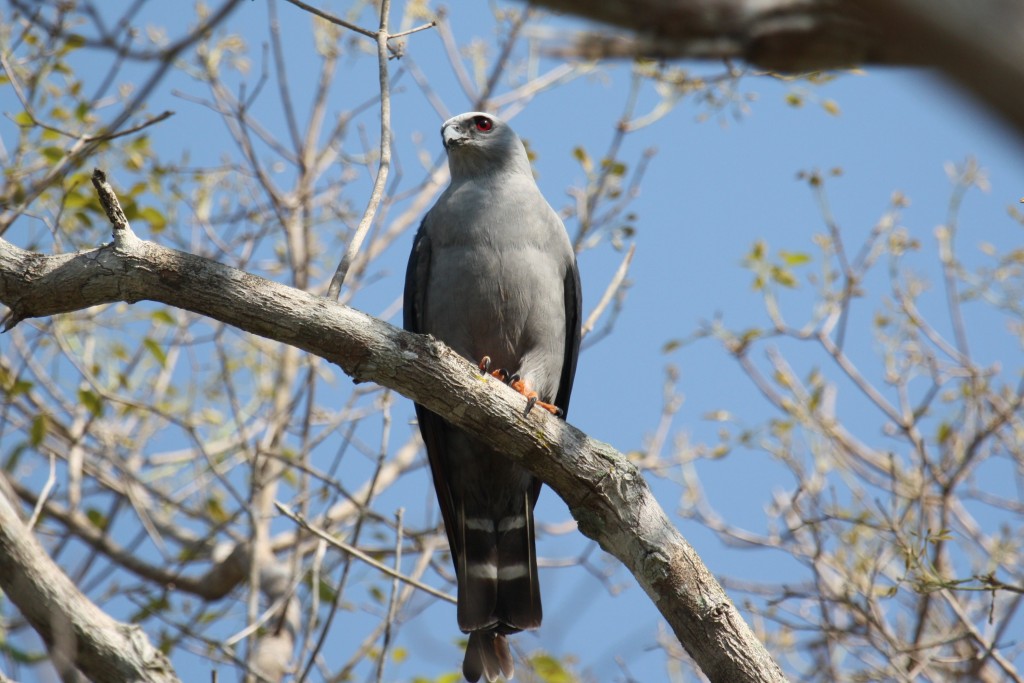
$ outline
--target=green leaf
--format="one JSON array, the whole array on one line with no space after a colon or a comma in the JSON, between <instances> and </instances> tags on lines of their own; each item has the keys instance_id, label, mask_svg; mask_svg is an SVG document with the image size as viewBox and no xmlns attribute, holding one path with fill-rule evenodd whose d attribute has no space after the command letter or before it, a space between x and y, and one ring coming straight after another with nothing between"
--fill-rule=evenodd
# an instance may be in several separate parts
<instances>
[{"instance_id":1,"label":"green leaf","mask_svg":"<svg viewBox=\"0 0 1024 683\"><path fill-rule=\"evenodd\" d=\"M166 228L167 222L165 215L153 207L146 207L140 211L139 218L149 223L152 231L157 233L161 232Z\"/></svg>"},{"instance_id":2,"label":"green leaf","mask_svg":"<svg viewBox=\"0 0 1024 683\"><path fill-rule=\"evenodd\" d=\"M609 173L610 174L616 176L623 176L626 172L627 167L624 163L617 161L613 161L606 159L602 161L602 167L607 168Z\"/></svg>"},{"instance_id":3,"label":"green leaf","mask_svg":"<svg viewBox=\"0 0 1024 683\"><path fill-rule=\"evenodd\" d=\"M65 206L69 209L80 209L94 206L95 198L87 195L84 192L72 191L65 196Z\"/></svg>"},{"instance_id":4,"label":"green leaf","mask_svg":"<svg viewBox=\"0 0 1024 683\"><path fill-rule=\"evenodd\" d=\"M171 606L166 595L161 595L160 597L154 598L129 617L130 623L137 623L150 616L167 610Z\"/></svg>"},{"instance_id":5,"label":"green leaf","mask_svg":"<svg viewBox=\"0 0 1024 683\"><path fill-rule=\"evenodd\" d=\"M48 430L48 420L45 414L39 414L34 417L30 429L30 442L32 446L37 447L42 443Z\"/></svg>"},{"instance_id":6,"label":"green leaf","mask_svg":"<svg viewBox=\"0 0 1024 683\"><path fill-rule=\"evenodd\" d=\"M51 146L42 149L40 153L48 160L54 162L58 162L64 158L65 154L63 149Z\"/></svg>"},{"instance_id":7,"label":"green leaf","mask_svg":"<svg viewBox=\"0 0 1024 683\"><path fill-rule=\"evenodd\" d=\"M107 529L109 523L106 517L96 508L89 508L86 512L86 516L90 523L99 530L104 531Z\"/></svg>"},{"instance_id":8,"label":"green leaf","mask_svg":"<svg viewBox=\"0 0 1024 683\"><path fill-rule=\"evenodd\" d=\"M573 149L573 155L580 163L585 172L590 173L593 169L593 164L588 154L584 148L580 146L578 146Z\"/></svg>"},{"instance_id":9,"label":"green leaf","mask_svg":"<svg viewBox=\"0 0 1024 683\"><path fill-rule=\"evenodd\" d=\"M84 36L77 34L68 34L62 52L66 53L66 52L83 47L86 41Z\"/></svg>"},{"instance_id":10,"label":"green leaf","mask_svg":"<svg viewBox=\"0 0 1024 683\"><path fill-rule=\"evenodd\" d=\"M763 260L767 249L765 242L761 240L757 240L752 246L750 251L746 258L752 262L757 262Z\"/></svg>"},{"instance_id":11,"label":"green leaf","mask_svg":"<svg viewBox=\"0 0 1024 683\"><path fill-rule=\"evenodd\" d=\"M530 662L539 678L546 683L574 683L576 679L563 665L561 661L547 654L538 654L530 657Z\"/></svg>"},{"instance_id":12,"label":"green leaf","mask_svg":"<svg viewBox=\"0 0 1024 683\"><path fill-rule=\"evenodd\" d=\"M811 257L809 254L802 252L791 252L782 250L778 253L780 257L786 265L793 266L803 265L811 261Z\"/></svg>"},{"instance_id":13,"label":"green leaf","mask_svg":"<svg viewBox=\"0 0 1024 683\"><path fill-rule=\"evenodd\" d=\"M16 380L7 391L9 397L13 398L21 394L26 393L33 388L34 384L30 381L26 380Z\"/></svg>"},{"instance_id":14,"label":"green leaf","mask_svg":"<svg viewBox=\"0 0 1024 683\"><path fill-rule=\"evenodd\" d=\"M151 318L154 322L167 324L168 325L175 325L175 320L171 314L165 309L160 309L155 311L151 314Z\"/></svg>"},{"instance_id":15,"label":"green leaf","mask_svg":"<svg viewBox=\"0 0 1024 683\"><path fill-rule=\"evenodd\" d=\"M772 280L786 287L795 288L798 284L796 279L790 271L774 265L771 269Z\"/></svg>"},{"instance_id":16,"label":"green leaf","mask_svg":"<svg viewBox=\"0 0 1024 683\"><path fill-rule=\"evenodd\" d=\"M211 496L207 498L205 507L207 513L214 522L218 524L228 521L228 516L220 500L215 496Z\"/></svg>"},{"instance_id":17,"label":"green leaf","mask_svg":"<svg viewBox=\"0 0 1024 683\"><path fill-rule=\"evenodd\" d=\"M101 417L103 412L103 402L100 396L88 389L81 389L78 393L78 397L81 403L96 417Z\"/></svg>"},{"instance_id":18,"label":"green leaf","mask_svg":"<svg viewBox=\"0 0 1024 683\"><path fill-rule=\"evenodd\" d=\"M319 596L322 603L333 603L336 599L337 594L333 587L324 579L320 579L318 589Z\"/></svg>"},{"instance_id":19,"label":"green leaf","mask_svg":"<svg viewBox=\"0 0 1024 683\"><path fill-rule=\"evenodd\" d=\"M148 351L155 357L162 367L166 367L167 359L166 354L158 342L150 338L144 339L143 344Z\"/></svg>"}]
</instances>

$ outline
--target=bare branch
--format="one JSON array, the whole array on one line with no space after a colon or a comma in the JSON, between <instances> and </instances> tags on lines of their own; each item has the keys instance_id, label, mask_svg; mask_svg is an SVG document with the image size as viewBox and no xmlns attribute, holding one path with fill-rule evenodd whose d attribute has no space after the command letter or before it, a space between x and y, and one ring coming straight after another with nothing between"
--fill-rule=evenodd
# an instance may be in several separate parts
<instances>
[{"instance_id":1,"label":"bare branch","mask_svg":"<svg viewBox=\"0 0 1024 683\"><path fill-rule=\"evenodd\" d=\"M405 576L396 570L384 564L379 562L350 544L344 542L307 521L280 502L275 503L279 512L293 521L306 530L317 536L330 545L335 547L369 565L385 574L443 600L455 604L456 600L451 596L428 585Z\"/></svg>"},{"instance_id":2,"label":"bare branch","mask_svg":"<svg viewBox=\"0 0 1024 683\"><path fill-rule=\"evenodd\" d=\"M635 252L636 244L631 243L623 259L604 292L601 298L581 328L583 338L592 330L603 313L614 297L620 290L627 274Z\"/></svg>"},{"instance_id":3,"label":"bare branch","mask_svg":"<svg viewBox=\"0 0 1024 683\"><path fill-rule=\"evenodd\" d=\"M349 269L362 244L372 224L383 195L391 162L391 111L388 60L388 24L390 8L390 0L382 0L381 4L379 29L375 36L377 44L379 72L379 86L381 102L380 121L380 156L376 175L369 200L359 224L346 249L343 257L332 279L327 296L336 300L339 296Z\"/></svg>"},{"instance_id":4,"label":"bare branch","mask_svg":"<svg viewBox=\"0 0 1024 683\"><path fill-rule=\"evenodd\" d=\"M80 670L92 680L131 683L145 682L170 683L178 681L166 657L150 644L140 627L116 622L85 597L42 548L22 521L13 503L0 488L0 588L65 664Z\"/></svg>"}]
</instances>

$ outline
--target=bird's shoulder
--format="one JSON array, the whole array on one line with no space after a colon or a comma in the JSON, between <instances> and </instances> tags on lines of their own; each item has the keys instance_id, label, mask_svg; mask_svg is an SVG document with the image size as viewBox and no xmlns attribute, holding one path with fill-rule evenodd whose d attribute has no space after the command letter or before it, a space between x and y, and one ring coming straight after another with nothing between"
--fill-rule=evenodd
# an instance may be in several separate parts
<instances>
[{"instance_id":1,"label":"bird's shoulder","mask_svg":"<svg viewBox=\"0 0 1024 683\"><path fill-rule=\"evenodd\" d=\"M513 175L502 178L487 176L460 181L453 181L441 195L427 215L427 223L435 223L477 217L481 214L498 215L509 212L524 212L544 220L554 219L561 225L560 221L541 192L533 178L520 175Z\"/></svg>"}]
</instances>

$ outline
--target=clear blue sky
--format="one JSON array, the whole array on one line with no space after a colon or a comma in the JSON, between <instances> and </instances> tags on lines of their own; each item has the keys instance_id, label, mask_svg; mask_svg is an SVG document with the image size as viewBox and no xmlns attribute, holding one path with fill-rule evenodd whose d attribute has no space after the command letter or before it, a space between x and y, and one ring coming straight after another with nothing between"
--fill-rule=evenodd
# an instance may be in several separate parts
<instances>
[{"instance_id":1,"label":"clear blue sky","mask_svg":"<svg viewBox=\"0 0 1024 683\"><path fill-rule=\"evenodd\" d=\"M891 193L899 189L911 199L901 221L934 253L933 229L944 220L951 187L943 166L973 155L988 172L992 192L969 194L961 218L961 255L978 263L982 241L1004 248L1020 244L1020 226L1007 217L1006 209L1024 196L1022 145L959 92L920 72L870 68L863 74L843 74L822 87L755 77L744 78L738 88L757 96L744 116L699 118L707 110L686 99L662 121L628 136L619 158L632 166L647 147L658 149L632 210L637 214L637 248L626 306L612 335L586 351L580 361L569 421L584 431L625 451L638 449L657 427L666 363L679 367L678 390L686 397L672 431L696 442L714 443L719 426L703 416L724 408L752 424L773 413L731 360L713 342L702 342L665 355L661 347L719 313L735 328L766 324L765 314L741 261L755 239L764 239L771 248L817 253L811 238L825 229L810 189L795 176L802 170L842 168L843 175L828 182L833 212L854 245L886 210ZM621 568L611 574L615 595L589 572L575 568L542 571L546 624L536 633L516 637L523 649L547 648L556 655L577 657L578 669L599 681L625 680L618 659L637 681L664 680L663 657L655 649L660 617L634 580ZM627 94L628 66L605 65L593 75L541 94L511 123L534 151L540 187L557 210L571 203L564 190L584 179L571 150L581 144L596 158L604 153ZM759 531L774 489L792 484L753 450L699 468L708 497L736 523ZM205 95L198 83L176 74L159 87L150 109L174 109L176 116L150 131L156 149L174 155L187 143L197 164L235 153L220 123L205 109L171 92ZM399 629L397 644L409 649L410 660L389 666L387 679L397 681L455 670L461 660L453 607L414 601L422 611ZM442 120L406 74L394 96L394 134L408 189L422 177L412 140L420 134L427 149L440 153L437 131ZM680 527L714 573L751 579L784 577L794 569L786 558L723 547L713 534L684 522ZM407 50L453 115L471 106L456 86L434 31L409 37ZM310 18L295 8L279 2L293 89L298 95L312 87ZM400 297L411 232L381 260L381 276L352 303L377 315ZM336 77L352 88L337 88L331 111L347 110L369 98L377 76L374 59L345 57ZM1001 322L980 312L971 324L978 353L1016 372L1021 366L1020 347L998 328ZM604 244L580 256L587 314L596 302L622 256ZM485 3L465 3L452 13L453 30L459 40L494 36L493 21ZM250 43L258 70L259 44L266 39L266 5L248 2L226 24ZM422 475L376 504L383 515L402 504L419 516L432 496ZM858 413L856 398L839 393L840 412L868 441L880 438L877 418ZM867 328L873 301L856 316L850 354L869 363L875 346ZM546 538L541 553L548 558L570 558L588 544L575 533ZM286 133L270 87L253 112L281 137ZM548 490L537 513L542 524L556 525L570 518L564 505ZM190 20L172 3L148 3L152 23ZM678 488L667 481L651 480L661 504L674 515L680 503ZM182 657L180 672L184 680L206 680L205 666ZM799 291L787 309L798 323L807 317L807 292ZM351 628L342 614L330 638L342 649ZM807 90L811 100L798 109L787 103L786 95ZM589 561L603 571L616 566L596 549ZM814 99L837 101L841 114L829 115ZM918 259L923 272L938 282L931 257ZM411 417L411 404L401 399L395 422ZM360 119L375 142L373 109ZM657 101L646 85L640 111ZM941 293L936 287L931 305L941 312ZM581 27L581 22L560 18L557 26ZM341 376L334 385L342 393L351 385ZM689 65L706 74L718 71L714 66ZM365 195L350 197L360 207Z\"/></svg>"}]
</instances>

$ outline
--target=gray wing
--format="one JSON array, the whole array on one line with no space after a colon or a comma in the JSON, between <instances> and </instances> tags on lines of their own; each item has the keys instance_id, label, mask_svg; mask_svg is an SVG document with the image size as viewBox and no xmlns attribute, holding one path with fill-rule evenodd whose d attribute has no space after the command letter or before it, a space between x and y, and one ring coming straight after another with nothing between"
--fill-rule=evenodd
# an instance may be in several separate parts
<instances>
[{"instance_id":1,"label":"gray wing","mask_svg":"<svg viewBox=\"0 0 1024 683\"><path fill-rule=\"evenodd\" d=\"M455 533L455 511L448 478L445 474L441 455L444 451L448 426L439 416L416 403L415 408L420 429L425 445L446 532L453 557L458 557L462 552ZM416 333L424 333L423 322L425 316L427 284L429 279L431 258L430 240L427 227L430 213L423 219L415 237L407 268L403 301L403 329Z\"/></svg>"},{"instance_id":2,"label":"gray wing","mask_svg":"<svg viewBox=\"0 0 1024 683\"><path fill-rule=\"evenodd\" d=\"M426 225L429 217L429 213L424 218L415 236L407 267L403 303L403 328L409 332L422 333L422 324L430 261L430 245Z\"/></svg>"}]
</instances>

